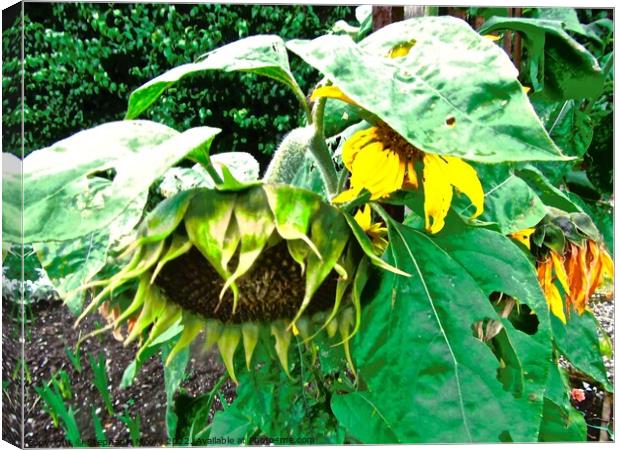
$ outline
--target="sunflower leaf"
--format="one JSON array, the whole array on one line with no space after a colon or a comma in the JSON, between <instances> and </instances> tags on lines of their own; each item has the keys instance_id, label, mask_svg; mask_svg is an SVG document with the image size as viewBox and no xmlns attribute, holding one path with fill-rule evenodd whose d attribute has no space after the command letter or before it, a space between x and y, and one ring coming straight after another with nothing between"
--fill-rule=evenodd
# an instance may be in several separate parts
<instances>
[{"instance_id":1,"label":"sunflower leaf","mask_svg":"<svg viewBox=\"0 0 620 450\"><path fill-rule=\"evenodd\" d=\"M485 23L480 30L481 34L504 30L513 30L522 34L524 46L528 49L530 69L530 77L536 91L544 91L546 97L556 100L595 98L601 94L604 80L601 69L595 57L565 31L561 21L541 19L505 17L494 17Z\"/></svg>"},{"instance_id":2,"label":"sunflower leaf","mask_svg":"<svg viewBox=\"0 0 620 450\"><path fill-rule=\"evenodd\" d=\"M124 121L107 123L78 133L47 148L33 152L23 162L24 216L23 231L13 219L8 218L2 232L5 240L15 242L29 243L75 239L109 226L123 215L131 214L132 226L139 221L146 198L145 194L153 182L169 168L197 148L208 147L219 129L205 127L193 128L181 133L163 125L147 121ZM16 174L2 181L8 195L4 195L10 206L3 208L3 217L21 208L20 177ZM128 208L139 199L143 200L139 208ZM123 222L130 222L127 217Z\"/></svg>"},{"instance_id":3,"label":"sunflower leaf","mask_svg":"<svg viewBox=\"0 0 620 450\"><path fill-rule=\"evenodd\" d=\"M537 440L544 393L547 382L548 361L551 357L549 313L531 264L514 243L499 234L488 230L467 228L451 215L445 231L433 237L389 220L390 245L395 266L413 275L409 278L397 277L383 271L382 281L371 302L364 307L360 332L352 342L352 353L360 379L369 389L363 394L379 409L372 416L364 416L358 427L371 422L375 427L380 419L389 424L391 431L382 426L383 432L396 434L397 442L436 442L529 441ZM509 320L503 320L502 324L508 338L508 349L518 357L505 362L512 373L519 375L517 384L503 386L498 374L500 363L492 351L473 335L472 324L485 319L501 320L487 297L493 292L504 292L526 304L536 313L539 323L536 333L529 335L515 329Z\"/></svg>"},{"instance_id":4,"label":"sunflower leaf","mask_svg":"<svg viewBox=\"0 0 620 450\"><path fill-rule=\"evenodd\" d=\"M137 117L141 114L162 95L164 91L186 76L212 70L221 70L227 72L239 71L244 72L253 72L274 79L287 85L296 93L302 92L290 70L287 52L283 41L279 36L271 35L260 35L246 38L221 47L204 55L203 59L197 62L185 64L174 68L155 78L133 91L130 97L126 119L132 119Z\"/></svg>"},{"instance_id":5,"label":"sunflower leaf","mask_svg":"<svg viewBox=\"0 0 620 450\"><path fill-rule=\"evenodd\" d=\"M530 104L517 78L518 73L503 50L489 40L479 35L464 22L453 17L422 17L392 24L374 33L357 45L349 37L331 35L323 36L311 41L296 40L287 42L288 48L321 72L357 104L378 117L415 146L426 152L485 162L536 160L566 160L545 130ZM401 42L417 41L406 56L395 60L386 57L391 48ZM360 73L365 74L360 82Z\"/></svg>"}]
</instances>

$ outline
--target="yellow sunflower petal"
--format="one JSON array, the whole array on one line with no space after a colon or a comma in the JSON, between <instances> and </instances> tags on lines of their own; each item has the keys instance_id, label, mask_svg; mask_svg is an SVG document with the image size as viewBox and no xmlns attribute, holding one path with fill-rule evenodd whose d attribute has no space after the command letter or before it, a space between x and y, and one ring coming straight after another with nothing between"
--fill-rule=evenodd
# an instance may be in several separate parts
<instances>
[{"instance_id":1,"label":"yellow sunflower petal","mask_svg":"<svg viewBox=\"0 0 620 450\"><path fill-rule=\"evenodd\" d=\"M524 245L529 249L531 248L531 244L530 240L531 236L535 231L535 228L529 228L527 229L521 230L514 233L511 233L509 236L514 239L520 242Z\"/></svg>"},{"instance_id":2,"label":"yellow sunflower petal","mask_svg":"<svg viewBox=\"0 0 620 450\"><path fill-rule=\"evenodd\" d=\"M350 171L352 171L352 164L357 154L368 145L377 145L383 147L383 145L379 142L372 144L370 143L376 139L378 135L376 126L371 128L359 131L355 133L347 140L343 146L342 155L343 162L346 168Z\"/></svg>"},{"instance_id":3,"label":"yellow sunflower petal","mask_svg":"<svg viewBox=\"0 0 620 450\"><path fill-rule=\"evenodd\" d=\"M406 179L405 179L407 187L414 188L412 189L417 189L419 185L418 180L417 174L416 173L414 164L412 161L408 161L407 164L407 168Z\"/></svg>"},{"instance_id":4,"label":"yellow sunflower petal","mask_svg":"<svg viewBox=\"0 0 620 450\"><path fill-rule=\"evenodd\" d=\"M371 199L376 199L393 192L399 188L394 181L397 177L400 169L400 162L399 157L392 152L383 150L382 146L377 146L372 144L365 147L363 152L359 152L353 163L352 167L351 186L365 188L372 193Z\"/></svg>"},{"instance_id":5,"label":"yellow sunflower petal","mask_svg":"<svg viewBox=\"0 0 620 450\"><path fill-rule=\"evenodd\" d=\"M336 196L332 199L332 203L344 203L349 202L356 198L359 194L361 192L361 188L353 188L352 186L352 188L342 192Z\"/></svg>"},{"instance_id":6,"label":"yellow sunflower petal","mask_svg":"<svg viewBox=\"0 0 620 450\"><path fill-rule=\"evenodd\" d=\"M446 161L447 165L450 182L456 189L466 195L475 207L477 211L472 215L472 219L482 214L484 203L484 192L477 174L474 168L459 158L455 157L446 156L442 158Z\"/></svg>"},{"instance_id":7,"label":"yellow sunflower petal","mask_svg":"<svg viewBox=\"0 0 620 450\"><path fill-rule=\"evenodd\" d=\"M424 165L423 170L424 201L425 219L425 226L426 230L434 234L440 231L443 227L445 223L445 218L449 210L453 193L452 186L446 177L447 165L439 156L431 154L425 154L423 158Z\"/></svg>"},{"instance_id":8,"label":"yellow sunflower petal","mask_svg":"<svg viewBox=\"0 0 620 450\"><path fill-rule=\"evenodd\" d=\"M551 258L556 275L562 287L567 294L570 294L570 290L567 275L562 260L560 260L560 256L555 252L551 250Z\"/></svg>"},{"instance_id":9,"label":"yellow sunflower petal","mask_svg":"<svg viewBox=\"0 0 620 450\"><path fill-rule=\"evenodd\" d=\"M345 94L341 90L341 89L335 86L321 86L313 91L310 98L311 101L314 101L320 98L330 98L340 100L353 105L356 105L356 102L351 99Z\"/></svg>"},{"instance_id":10,"label":"yellow sunflower petal","mask_svg":"<svg viewBox=\"0 0 620 450\"><path fill-rule=\"evenodd\" d=\"M356 213L354 217L355 220L360 226L364 231L368 231L371 227L371 211L369 205L365 204L364 207L359 209Z\"/></svg>"}]
</instances>

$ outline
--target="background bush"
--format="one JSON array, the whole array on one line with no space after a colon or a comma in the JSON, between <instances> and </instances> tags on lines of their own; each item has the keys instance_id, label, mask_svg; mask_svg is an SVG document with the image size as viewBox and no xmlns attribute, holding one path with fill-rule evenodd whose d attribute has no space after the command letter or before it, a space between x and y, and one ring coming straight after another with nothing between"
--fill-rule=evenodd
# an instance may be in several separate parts
<instances>
[{"instance_id":1,"label":"background bush","mask_svg":"<svg viewBox=\"0 0 620 450\"><path fill-rule=\"evenodd\" d=\"M147 81L175 66L192 61L204 53L230 42L255 34L277 34L285 39L314 37L324 34L339 18L354 22L354 7L236 5L96 4L54 4L26 3L24 25L25 102L24 107L25 153L47 146L80 130L102 123L123 118L131 91ZM300 124L301 116L298 102L288 89L274 81L251 74L232 74L211 73L184 81L168 91L142 118L162 122L180 131L203 124L224 129L215 143L215 151L250 150L264 164L286 131ZM19 107L19 24L15 23L3 32L4 67L3 72L3 151L19 154L21 118ZM306 93L318 79L319 75L291 54L292 69Z\"/></svg>"}]
</instances>

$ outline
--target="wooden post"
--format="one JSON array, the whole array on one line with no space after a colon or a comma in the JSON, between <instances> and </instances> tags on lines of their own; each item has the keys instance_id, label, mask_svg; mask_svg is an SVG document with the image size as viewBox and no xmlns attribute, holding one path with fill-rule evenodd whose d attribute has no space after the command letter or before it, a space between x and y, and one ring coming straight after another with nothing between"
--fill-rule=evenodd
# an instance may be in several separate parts
<instances>
[{"instance_id":1,"label":"wooden post","mask_svg":"<svg viewBox=\"0 0 620 450\"><path fill-rule=\"evenodd\" d=\"M372 10L373 32L391 23L402 21L404 18L404 6L373 6Z\"/></svg>"}]
</instances>

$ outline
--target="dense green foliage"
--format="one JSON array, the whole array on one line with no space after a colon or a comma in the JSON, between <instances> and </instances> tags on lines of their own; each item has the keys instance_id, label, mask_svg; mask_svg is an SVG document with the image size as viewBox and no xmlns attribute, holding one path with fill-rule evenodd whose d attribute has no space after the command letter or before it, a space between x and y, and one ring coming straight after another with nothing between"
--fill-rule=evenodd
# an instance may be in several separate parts
<instances>
[{"instance_id":1,"label":"dense green foliage","mask_svg":"<svg viewBox=\"0 0 620 450\"><path fill-rule=\"evenodd\" d=\"M274 33L286 38L312 38L324 33L339 19L351 19L354 8L346 7L289 6L191 5L138 4L130 5L88 3L48 4L25 4L24 36L25 40L25 102L24 107L25 155L79 131L105 122L123 119L131 91L170 68L193 61L208 51L249 35ZM180 131L199 125L217 126L224 131L215 145L215 151L249 151L259 157L271 153L286 131L297 126L301 118L298 101L285 87L253 75L246 76L210 73L180 83L142 117L166 124ZM3 33L3 50L5 55L3 79L3 125L5 132L2 151L19 154L21 118L18 106L19 90L19 49L20 29L17 23ZM294 58L290 63L303 91L307 93L319 75Z\"/></svg>"}]
</instances>

